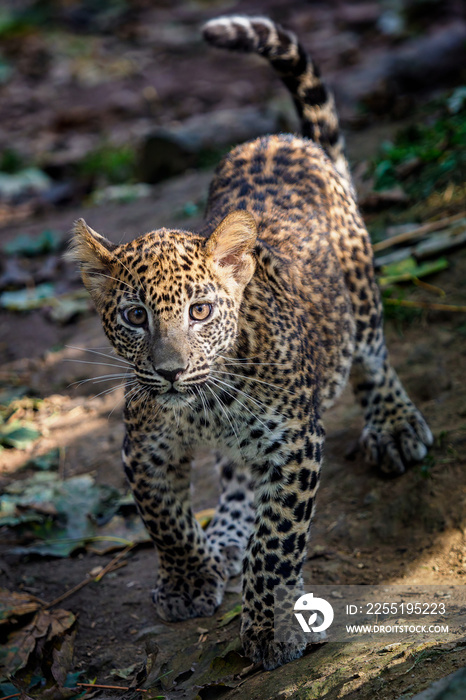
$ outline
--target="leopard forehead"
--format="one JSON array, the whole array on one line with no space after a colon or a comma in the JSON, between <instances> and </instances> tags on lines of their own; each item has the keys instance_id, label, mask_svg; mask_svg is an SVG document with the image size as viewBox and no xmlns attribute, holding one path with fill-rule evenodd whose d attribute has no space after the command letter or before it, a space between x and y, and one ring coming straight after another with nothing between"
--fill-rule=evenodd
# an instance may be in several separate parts
<instances>
[{"instance_id":1,"label":"leopard forehead","mask_svg":"<svg viewBox=\"0 0 466 700\"><path fill-rule=\"evenodd\" d=\"M115 249L114 254L116 262L119 268L118 277L136 287L142 301L149 306L156 308L158 313L163 314L168 312L173 313L177 306L183 305L186 300L210 298L220 293L226 293L224 286L205 253L205 239L188 232L169 231L162 229L145 235Z\"/></svg>"}]
</instances>

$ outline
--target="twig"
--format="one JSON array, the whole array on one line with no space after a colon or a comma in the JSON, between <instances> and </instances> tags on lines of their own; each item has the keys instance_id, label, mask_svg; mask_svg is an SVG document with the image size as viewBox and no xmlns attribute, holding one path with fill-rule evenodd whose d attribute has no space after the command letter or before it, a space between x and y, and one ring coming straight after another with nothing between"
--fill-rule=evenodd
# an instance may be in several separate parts
<instances>
[{"instance_id":1,"label":"twig","mask_svg":"<svg viewBox=\"0 0 466 700\"><path fill-rule=\"evenodd\" d=\"M44 609L48 609L60 603L64 600L78 591L93 580L93 579L88 576L87 577L71 589L44 606Z\"/></svg>"},{"instance_id":2,"label":"twig","mask_svg":"<svg viewBox=\"0 0 466 700\"><path fill-rule=\"evenodd\" d=\"M59 451L59 467L58 469L60 480L64 480L65 478L65 467L66 451L66 447L62 446L60 446Z\"/></svg>"},{"instance_id":3,"label":"twig","mask_svg":"<svg viewBox=\"0 0 466 700\"><path fill-rule=\"evenodd\" d=\"M430 310L448 311L466 313L466 306L460 306L426 302L395 299L391 298L384 298L384 304L387 304L397 306L403 306L413 308L420 308Z\"/></svg>"},{"instance_id":4,"label":"twig","mask_svg":"<svg viewBox=\"0 0 466 700\"><path fill-rule=\"evenodd\" d=\"M413 230L390 237L373 245L373 250L376 252L407 241L410 241L422 236L427 233L440 230L461 219L466 217L466 212L460 212L462 213L433 222L426 223Z\"/></svg>"},{"instance_id":5,"label":"twig","mask_svg":"<svg viewBox=\"0 0 466 700\"><path fill-rule=\"evenodd\" d=\"M0 699L1 700L9 700L12 698L20 697L21 693L17 693L6 696L2 696Z\"/></svg>"},{"instance_id":6,"label":"twig","mask_svg":"<svg viewBox=\"0 0 466 700\"><path fill-rule=\"evenodd\" d=\"M420 287L428 291L441 297L445 297L446 293L443 289L435 285L426 282L416 277L412 280L415 285Z\"/></svg>"},{"instance_id":7,"label":"twig","mask_svg":"<svg viewBox=\"0 0 466 700\"><path fill-rule=\"evenodd\" d=\"M76 685L78 686L91 688L110 689L123 690L121 691L131 690L131 687L126 687L110 685L105 685L90 683L77 683ZM148 689L141 689L136 688L135 691L138 692L148 692ZM1 700L5 699L0 699Z\"/></svg>"},{"instance_id":8,"label":"twig","mask_svg":"<svg viewBox=\"0 0 466 700\"><path fill-rule=\"evenodd\" d=\"M96 577L93 577L88 574L85 579L84 579L74 587L44 606L44 609L48 609L62 602L85 586L92 582L98 582L107 573L115 571L121 567L126 566L127 562L119 562L119 558L131 548L127 547L124 551L119 553L119 556L115 557Z\"/></svg>"},{"instance_id":9,"label":"twig","mask_svg":"<svg viewBox=\"0 0 466 700\"><path fill-rule=\"evenodd\" d=\"M133 542L132 544L128 545L125 549L118 553L107 565L95 578L95 582L99 582L103 577L107 573L117 568L121 568L116 566L119 562L135 545Z\"/></svg>"}]
</instances>

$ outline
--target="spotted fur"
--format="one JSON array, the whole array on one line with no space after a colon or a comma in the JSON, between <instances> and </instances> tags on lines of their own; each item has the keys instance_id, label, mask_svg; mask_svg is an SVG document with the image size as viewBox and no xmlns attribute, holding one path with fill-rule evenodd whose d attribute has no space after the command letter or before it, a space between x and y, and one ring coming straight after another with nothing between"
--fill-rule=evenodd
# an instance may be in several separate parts
<instances>
[{"instance_id":1,"label":"spotted fur","mask_svg":"<svg viewBox=\"0 0 466 700\"><path fill-rule=\"evenodd\" d=\"M361 443L370 461L399 474L410 461L422 458L433 439L425 421L409 399L388 359L382 328L382 310L373 271L371 245L352 193L332 102L313 65L291 35L264 18L231 18L214 19L205 29L206 38L220 46L257 51L268 58L294 93L310 138L287 135L267 136L237 147L221 162L211 186L205 227L198 233L161 228L117 247L78 221L71 256L81 264L83 279L94 300L106 332L117 354L129 363L131 374L126 391L124 465L139 511L158 549L159 567L154 599L160 617L172 621L213 614L221 601L227 579L243 568L243 606L241 635L246 654L269 669L300 656L307 642L303 634L290 632L288 641L274 642L274 601L282 600L282 613L290 603L287 590L298 596L323 452L322 413L340 394L350 374L366 419ZM222 493L215 518L205 534L194 518L190 498L190 464L197 449L208 445L219 452Z\"/></svg>"}]
</instances>

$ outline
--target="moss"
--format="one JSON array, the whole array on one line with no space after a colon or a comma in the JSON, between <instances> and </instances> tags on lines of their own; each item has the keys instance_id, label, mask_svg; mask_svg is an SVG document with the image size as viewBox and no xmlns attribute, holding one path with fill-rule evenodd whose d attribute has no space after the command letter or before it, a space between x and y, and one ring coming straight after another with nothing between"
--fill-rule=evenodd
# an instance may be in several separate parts
<instances>
[{"instance_id":1,"label":"moss","mask_svg":"<svg viewBox=\"0 0 466 700\"><path fill-rule=\"evenodd\" d=\"M131 146L114 146L106 144L87 154L79 165L79 175L92 178L104 178L108 184L122 184L135 180L136 164L136 154L134 150Z\"/></svg>"},{"instance_id":2,"label":"moss","mask_svg":"<svg viewBox=\"0 0 466 700\"><path fill-rule=\"evenodd\" d=\"M0 172L6 172L4 173L14 174L20 171L25 167L25 163L23 158L15 149L11 148L5 148L0 156Z\"/></svg>"},{"instance_id":3,"label":"moss","mask_svg":"<svg viewBox=\"0 0 466 700\"><path fill-rule=\"evenodd\" d=\"M375 180L375 188L381 190L397 186L402 182L403 189L414 199L429 197L434 191L463 184L466 178L466 150L464 146L466 142L466 109L463 101L457 102L456 112L452 110L452 97L450 100L432 102L422 123L414 123L398 132L393 142L383 144L380 155L373 162L373 172Z\"/></svg>"}]
</instances>

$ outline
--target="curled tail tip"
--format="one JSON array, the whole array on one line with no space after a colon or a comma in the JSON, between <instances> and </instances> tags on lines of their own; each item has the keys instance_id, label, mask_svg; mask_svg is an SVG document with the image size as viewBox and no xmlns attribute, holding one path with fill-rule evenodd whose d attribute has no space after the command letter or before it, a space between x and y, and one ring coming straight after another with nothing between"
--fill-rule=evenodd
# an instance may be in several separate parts
<instances>
[{"instance_id":1,"label":"curled tail tip","mask_svg":"<svg viewBox=\"0 0 466 700\"><path fill-rule=\"evenodd\" d=\"M276 24L266 17L258 16L250 17L242 15L228 15L218 17L208 21L202 28L202 33L205 40L210 44L219 48L228 49L234 51L253 52L258 50L258 31L261 27L269 32L275 30Z\"/></svg>"},{"instance_id":2,"label":"curled tail tip","mask_svg":"<svg viewBox=\"0 0 466 700\"><path fill-rule=\"evenodd\" d=\"M342 176L350 182L348 165L344 155L343 144L333 97L321 78L319 69L307 54L293 32L285 29L268 18L261 16L228 15L215 18L207 22L203 28L204 39L210 44L219 48L243 52L256 53L267 59L278 74L290 92L301 119L302 134L322 146Z\"/></svg>"}]
</instances>

